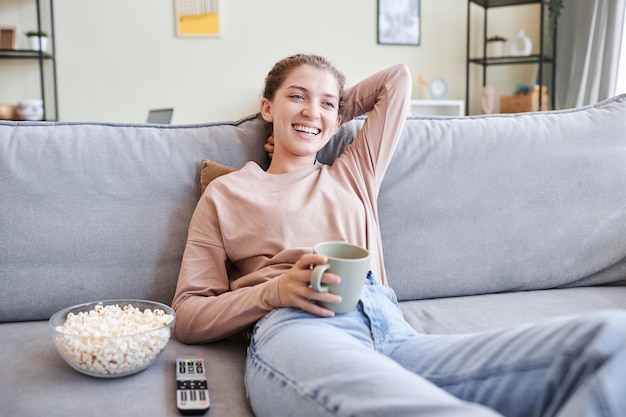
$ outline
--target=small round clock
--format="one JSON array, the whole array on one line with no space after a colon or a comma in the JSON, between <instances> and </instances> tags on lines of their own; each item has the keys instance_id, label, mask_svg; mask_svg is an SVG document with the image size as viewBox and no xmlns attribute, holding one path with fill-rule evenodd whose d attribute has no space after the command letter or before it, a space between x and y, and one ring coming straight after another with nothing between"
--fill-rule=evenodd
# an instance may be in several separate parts
<instances>
[{"instance_id":1,"label":"small round clock","mask_svg":"<svg viewBox=\"0 0 626 417\"><path fill-rule=\"evenodd\" d=\"M448 94L448 85L445 79L439 77L432 80L429 87L430 92L432 99L446 99Z\"/></svg>"}]
</instances>

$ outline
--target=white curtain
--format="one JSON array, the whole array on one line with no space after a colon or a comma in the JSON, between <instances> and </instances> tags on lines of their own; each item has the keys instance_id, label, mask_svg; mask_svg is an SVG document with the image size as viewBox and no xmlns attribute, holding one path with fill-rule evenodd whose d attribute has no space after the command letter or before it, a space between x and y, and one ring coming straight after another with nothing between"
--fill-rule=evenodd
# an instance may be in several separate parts
<instances>
[{"instance_id":1,"label":"white curtain","mask_svg":"<svg viewBox=\"0 0 626 417\"><path fill-rule=\"evenodd\" d=\"M596 103L615 94L620 48L624 23L624 11L626 0L564 0L564 7L558 22L556 63L555 108L569 108Z\"/></svg>"}]
</instances>

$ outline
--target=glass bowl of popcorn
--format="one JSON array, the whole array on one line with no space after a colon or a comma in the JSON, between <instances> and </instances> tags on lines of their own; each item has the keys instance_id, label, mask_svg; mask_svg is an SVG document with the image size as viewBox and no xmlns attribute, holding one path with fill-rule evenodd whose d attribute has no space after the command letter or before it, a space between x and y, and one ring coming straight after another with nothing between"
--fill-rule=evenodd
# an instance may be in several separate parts
<instances>
[{"instance_id":1,"label":"glass bowl of popcorn","mask_svg":"<svg viewBox=\"0 0 626 417\"><path fill-rule=\"evenodd\" d=\"M59 354L71 367L80 372L94 377L109 378L123 377L142 371L151 365L168 343L175 320L175 311L170 307L161 303L143 300L126 299L90 302L66 308L54 314L49 321L54 343Z\"/></svg>"}]
</instances>

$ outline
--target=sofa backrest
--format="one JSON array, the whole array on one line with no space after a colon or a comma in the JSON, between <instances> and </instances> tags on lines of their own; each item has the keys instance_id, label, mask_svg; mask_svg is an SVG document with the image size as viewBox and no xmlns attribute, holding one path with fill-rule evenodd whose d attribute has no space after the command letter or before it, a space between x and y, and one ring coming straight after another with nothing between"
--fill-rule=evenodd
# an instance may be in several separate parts
<instances>
[{"instance_id":1,"label":"sofa backrest","mask_svg":"<svg viewBox=\"0 0 626 417\"><path fill-rule=\"evenodd\" d=\"M261 147L270 132L260 117L252 116L236 122L186 126L77 123L28 123L0 122L0 322L44 319L63 307L94 300L121 298L139 298L171 303L186 239L189 221L199 197L199 175L201 159L205 158L240 168L247 160L255 160L266 167L269 159Z\"/></svg>"},{"instance_id":2,"label":"sofa backrest","mask_svg":"<svg viewBox=\"0 0 626 417\"><path fill-rule=\"evenodd\" d=\"M586 108L551 112L410 121L384 180L379 200L380 220L389 282L402 300L602 284L626 279L626 94Z\"/></svg>"},{"instance_id":3,"label":"sofa backrest","mask_svg":"<svg viewBox=\"0 0 626 417\"><path fill-rule=\"evenodd\" d=\"M379 213L388 279L401 300L597 284L626 280L626 95L580 109L541 113L448 118L409 118L379 197ZM262 148L269 132L258 114L236 122L186 126L77 123L0 123L0 322L45 319L62 307L92 300L118 298L144 298L170 303L174 292L189 222L198 198L200 161L204 158L238 168L251 159L266 167L269 161ZM363 118L346 123L317 158L329 164L353 138L363 122Z\"/></svg>"}]
</instances>

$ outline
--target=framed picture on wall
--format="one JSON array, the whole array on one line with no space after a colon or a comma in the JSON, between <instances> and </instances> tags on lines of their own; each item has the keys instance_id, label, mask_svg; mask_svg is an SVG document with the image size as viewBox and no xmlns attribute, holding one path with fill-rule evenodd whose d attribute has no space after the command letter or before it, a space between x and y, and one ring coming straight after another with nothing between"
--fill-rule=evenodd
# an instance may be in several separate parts
<instances>
[{"instance_id":1,"label":"framed picture on wall","mask_svg":"<svg viewBox=\"0 0 626 417\"><path fill-rule=\"evenodd\" d=\"M174 0L175 6L176 30L177 36L220 36L220 19L219 0Z\"/></svg>"},{"instance_id":2,"label":"framed picture on wall","mask_svg":"<svg viewBox=\"0 0 626 417\"><path fill-rule=\"evenodd\" d=\"M421 27L420 4L420 0L378 0L377 33L379 44L394 45L411 45L415 46L420 45L420 31Z\"/></svg>"}]
</instances>

